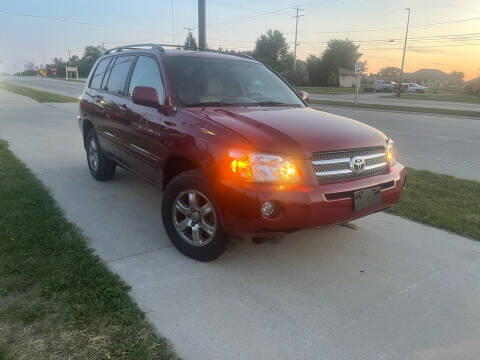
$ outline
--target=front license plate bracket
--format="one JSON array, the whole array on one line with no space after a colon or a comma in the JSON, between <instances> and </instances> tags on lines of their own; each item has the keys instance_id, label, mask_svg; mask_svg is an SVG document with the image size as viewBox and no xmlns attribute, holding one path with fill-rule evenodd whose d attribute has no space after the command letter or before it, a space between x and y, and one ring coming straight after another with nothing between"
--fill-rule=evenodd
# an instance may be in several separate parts
<instances>
[{"instance_id":1,"label":"front license plate bracket","mask_svg":"<svg viewBox=\"0 0 480 360\"><path fill-rule=\"evenodd\" d=\"M379 205L382 203L381 194L381 187L376 187L357 191L354 192L353 197L354 210L359 211L369 207Z\"/></svg>"}]
</instances>

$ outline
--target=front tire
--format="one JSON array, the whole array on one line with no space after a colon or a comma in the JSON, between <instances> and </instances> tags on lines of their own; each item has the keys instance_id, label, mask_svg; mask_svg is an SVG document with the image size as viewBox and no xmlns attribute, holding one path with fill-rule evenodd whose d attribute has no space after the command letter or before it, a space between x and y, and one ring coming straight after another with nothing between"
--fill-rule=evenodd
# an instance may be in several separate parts
<instances>
[{"instance_id":1,"label":"front tire","mask_svg":"<svg viewBox=\"0 0 480 360\"><path fill-rule=\"evenodd\" d=\"M200 261L212 261L218 258L226 251L228 244L228 239L225 233L217 210L214 204L212 195L207 182L199 170L191 170L181 173L172 179L164 191L162 206L162 218L167 233L174 246L181 252L187 256Z\"/></svg>"},{"instance_id":2,"label":"front tire","mask_svg":"<svg viewBox=\"0 0 480 360\"><path fill-rule=\"evenodd\" d=\"M86 140L86 145L87 161L91 175L98 181L106 181L110 180L114 177L116 169L116 163L108 158L106 156L101 148L94 127L88 133Z\"/></svg>"}]
</instances>

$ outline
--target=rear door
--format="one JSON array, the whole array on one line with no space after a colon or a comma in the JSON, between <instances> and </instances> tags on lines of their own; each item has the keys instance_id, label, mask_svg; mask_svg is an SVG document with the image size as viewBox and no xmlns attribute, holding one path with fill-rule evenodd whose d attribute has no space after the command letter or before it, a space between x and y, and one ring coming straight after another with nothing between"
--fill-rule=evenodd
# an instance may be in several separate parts
<instances>
[{"instance_id":1,"label":"rear door","mask_svg":"<svg viewBox=\"0 0 480 360\"><path fill-rule=\"evenodd\" d=\"M108 67L112 60L112 57L101 59L97 65L89 84L85 92L85 99L89 105L83 107L86 111L95 125L96 129L101 141L105 130L105 124L104 120L105 116L105 111L103 101L102 83L104 79L105 75L108 71Z\"/></svg>"},{"instance_id":2,"label":"rear door","mask_svg":"<svg viewBox=\"0 0 480 360\"><path fill-rule=\"evenodd\" d=\"M129 144L130 130L126 116L126 108L128 101L127 91L126 87L128 78L133 65L136 55L119 55L111 63L102 83L103 97L102 101L104 110L104 133L107 138L115 147L111 150L112 155L121 163L127 166L132 166L129 156Z\"/></svg>"}]
</instances>

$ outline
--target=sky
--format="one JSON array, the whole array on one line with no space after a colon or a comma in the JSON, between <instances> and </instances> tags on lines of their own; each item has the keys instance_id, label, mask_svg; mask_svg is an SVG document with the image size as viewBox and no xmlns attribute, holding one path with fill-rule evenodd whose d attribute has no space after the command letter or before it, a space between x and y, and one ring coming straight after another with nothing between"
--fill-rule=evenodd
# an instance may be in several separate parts
<instances>
[{"instance_id":1,"label":"sky","mask_svg":"<svg viewBox=\"0 0 480 360\"><path fill-rule=\"evenodd\" d=\"M306 59L310 54L321 55L329 39L351 39L359 45L363 61L367 61L367 72L375 73L384 66L401 66L407 14L406 7L411 8L409 39L405 61L405 72L412 72L422 68L436 68L446 72L463 71L467 80L480 75L480 0L325 0L321 1L305 0L207 0L207 43L210 48L223 48L239 50L252 50L258 36L270 29L277 29L283 32L293 51L295 28L294 7L301 7L298 29L298 41L297 58ZM155 42L172 44L183 43L187 33L186 28L194 28L195 38L197 29L197 0L78 0L74 1L62 0L18 0L14 1L0 1L0 71L13 72L22 71L25 62L31 61L38 65L48 62L54 57L68 58L68 53L81 56L85 46L105 44L107 48L129 43Z\"/></svg>"}]
</instances>

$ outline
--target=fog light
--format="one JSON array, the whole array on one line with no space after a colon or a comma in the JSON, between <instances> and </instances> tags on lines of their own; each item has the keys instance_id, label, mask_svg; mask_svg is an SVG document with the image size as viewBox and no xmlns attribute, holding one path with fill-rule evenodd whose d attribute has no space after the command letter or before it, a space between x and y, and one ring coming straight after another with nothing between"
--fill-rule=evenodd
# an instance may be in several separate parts
<instances>
[{"instance_id":1,"label":"fog light","mask_svg":"<svg viewBox=\"0 0 480 360\"><path fill-rule=\"evenodd\" d=\"M267 201L263 203L261 207L262 215L266 217L268 217L272 215L275 211L275 206L274 202L270 201Z\"/></svg>"}]
</instances>

